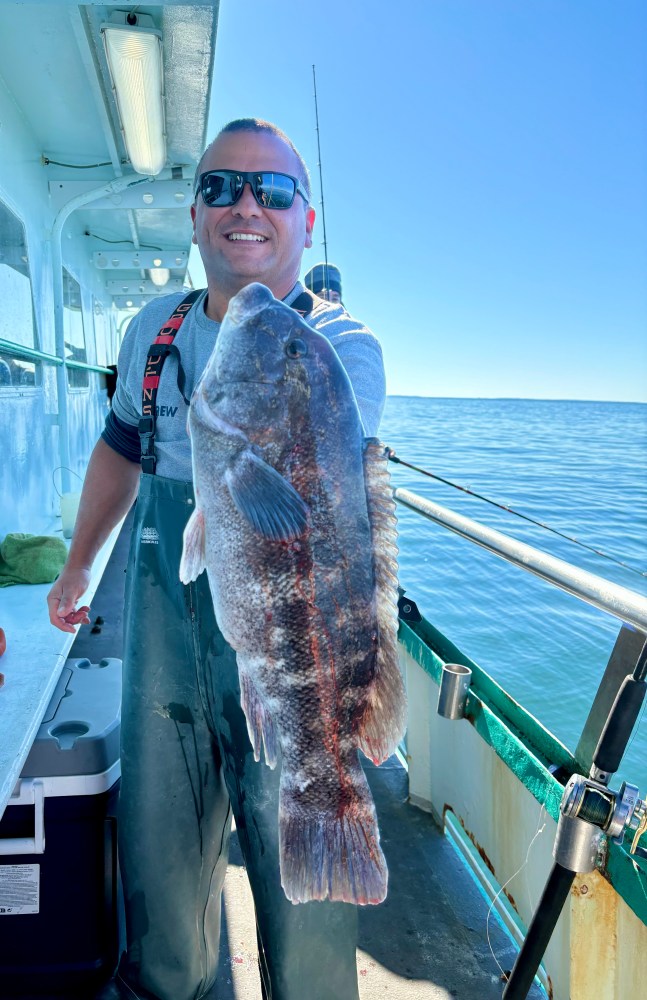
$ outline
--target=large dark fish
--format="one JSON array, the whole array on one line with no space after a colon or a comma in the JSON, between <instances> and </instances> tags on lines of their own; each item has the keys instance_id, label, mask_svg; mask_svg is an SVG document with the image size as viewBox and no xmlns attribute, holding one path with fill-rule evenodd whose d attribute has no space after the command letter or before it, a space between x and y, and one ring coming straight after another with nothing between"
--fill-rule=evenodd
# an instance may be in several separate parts
<instances>
[{"instance_id":1,"label":"large dark fish","mask_svg":"<svg viewBox=\"0 0 647 1000\"><path fill-rule=\"evenodd\" d=\"M189 420L197 507L186 527L180 577L186 584L207 568L219 628L237 654L242 704L257 761L263 746L266 764L273 768L282 756L279 812L281 881L287 898L294 902L329 899L363 904L381 902L387 893L387 875L372 798L358 756L358 747L377 764L393 753L405 727L405 700L397 653L397 581L395 516L383 446L375 438L365 438L352 386L332 345L261 284L250 284L232 299L211 358L191 400Z\"/></svg>"}]
</instances>

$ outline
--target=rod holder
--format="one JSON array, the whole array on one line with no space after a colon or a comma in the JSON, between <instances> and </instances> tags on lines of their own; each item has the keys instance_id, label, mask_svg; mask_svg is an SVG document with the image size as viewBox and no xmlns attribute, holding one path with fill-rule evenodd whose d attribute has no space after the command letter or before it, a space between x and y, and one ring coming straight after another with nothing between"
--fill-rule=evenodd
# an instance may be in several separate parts
<instances>
[{"instance_id":1,"label":"rod holder","mask_svg":"<svg viewBox=\"0 0 647 1000\"><path fill-rule=\"evenodd\" d=\"M464 718L467 697L471 683L472 670L464 665L455 663L443 664L437 710L439 715L448 719L455 720Z\"/></svg>"}]
</instances>

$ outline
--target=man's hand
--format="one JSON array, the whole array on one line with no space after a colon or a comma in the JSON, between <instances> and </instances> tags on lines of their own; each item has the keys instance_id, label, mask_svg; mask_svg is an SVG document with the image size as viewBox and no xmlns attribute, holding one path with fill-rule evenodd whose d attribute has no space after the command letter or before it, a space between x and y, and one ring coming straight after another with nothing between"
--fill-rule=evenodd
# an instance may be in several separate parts
<instances>
[{"instance_id":1,"label":"man's hand","mask_svg":"<svg viewBox=\"0 0 647 1000\"><path fill-rule=\"evenodd\" d=\"M86 474L67 563L58 579L50 590L47 600L50 623L62 631L73 633L77 624L89 624L88 605L76 609L77 603L89 586L92 566L97 554L113 529L128 512L136 496L140 470L138 464L130 461L116 452L100 438L93 451Z\"/></svg>"},{"instance_id":2,"label":"man's hand","mask_svg":"<svg viewBox=\"0 0 647 1000\"><path fill-rule=\"evenodd\" d=\"M86 590L90 581L90 572L86 569L71 569L65 568L51 589L47 597L47 602L50 622L62 631L74 633L76 624L89 624L90 620L88 616L89 606L83 606L76 609L77 602Z\"/></svg>"}]
</instances>

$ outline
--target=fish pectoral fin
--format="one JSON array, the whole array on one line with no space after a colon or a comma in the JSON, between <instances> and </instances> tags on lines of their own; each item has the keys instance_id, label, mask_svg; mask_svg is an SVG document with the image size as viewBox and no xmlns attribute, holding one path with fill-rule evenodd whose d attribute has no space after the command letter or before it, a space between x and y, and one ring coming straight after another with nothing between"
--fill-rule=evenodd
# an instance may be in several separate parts
<instances>
[{"instance_id":1,"label":"fish pectoral fin","mask_svg":"<svg viewBox=\"0 0 647 1000\"><path fill-rule=\"evenodd\" d=\"M204 513L197 507L189 519L185 528L183 536L183 548L179 573L180 579L183 584L187 584L195 580L205 568L206 563L205 544L205 530Z\"/></svg>"},{"instance_id":2,"label":"fish pectoral fin","mask_svg":"<svg viewBox=\"0 0 647 1000\"><path fill-rule=\"evenodd\" d=\"M246 719L249 738L253 748L255 761L260 761L261 755L261 748L263 748L266 764L272 769L276 768L278 740L276 731L272 717L265 707L258 691L249 673L245 668L243 659L238 660L241 695L241 703Z\"/></svg>"},{"instance_id":3,"label":"fish pectoral fin","mask_svg":"<svg viewBox=\"0 0 647 1000\"><path fill-rule=\"evenodd\" d=\"M308 507L299 494L285 478L267 463L249 450L245 450L237 458L234 464L225 472L225 481L235 506L257 532L269 539L276 541L288 541L303 534L308 524Z\"/></svg>"}]
</instances>

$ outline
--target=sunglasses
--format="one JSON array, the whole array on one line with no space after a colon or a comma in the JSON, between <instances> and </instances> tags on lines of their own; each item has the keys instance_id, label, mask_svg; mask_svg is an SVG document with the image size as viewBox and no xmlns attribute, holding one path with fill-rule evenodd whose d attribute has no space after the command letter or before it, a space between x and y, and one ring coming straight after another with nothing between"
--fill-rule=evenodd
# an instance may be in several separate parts
<instances>
[{"instance_id":1,"label":"sunglasses","mask_svg":"<svg viewBox=\"0 0 647 1000\"><path fill-rule=\"evenodd\" d=\"M291 207L298 192L307 204L310 200L303 186L298 179L287 174L270 171L247 172L228 170L212 170L199 175L195 198L200 192L206 206L213 207L226 207L234 205L242 195L245 185L249 183L256 201L262 208L279 209L287 209Z\"/></svg>"}]
</instances>

